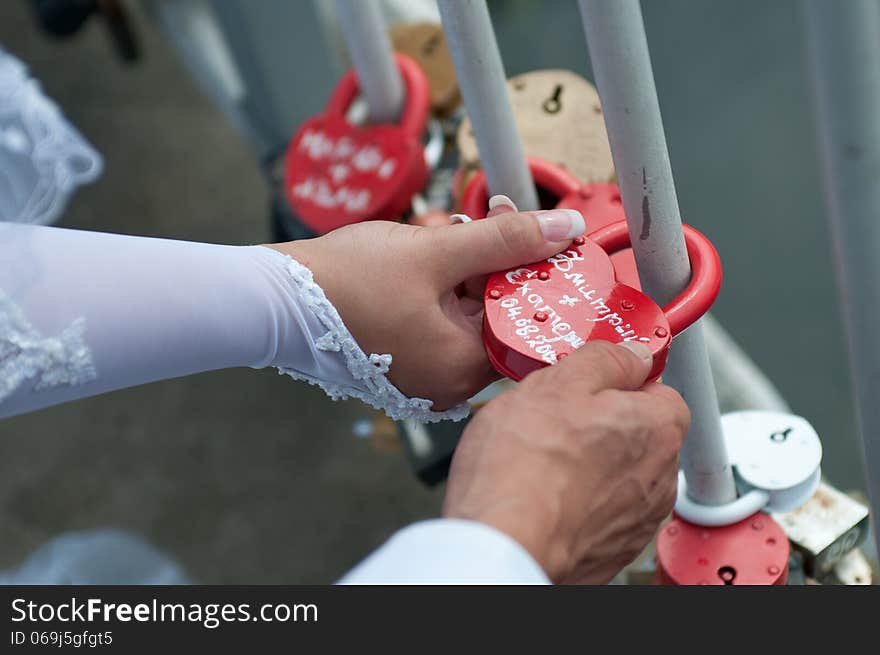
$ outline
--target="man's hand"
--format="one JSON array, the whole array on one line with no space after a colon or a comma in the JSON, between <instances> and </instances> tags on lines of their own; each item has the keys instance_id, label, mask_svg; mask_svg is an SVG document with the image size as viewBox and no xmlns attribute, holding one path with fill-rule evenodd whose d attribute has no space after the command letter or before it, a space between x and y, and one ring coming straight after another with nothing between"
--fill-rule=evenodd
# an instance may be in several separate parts
<instances>
[{"instance_id":1,"label":"man's hand","mask_svg":"<svg viewBox=\"0 0 880 655\"><path fill-rule=\"evenodd\" d=\"M469 519L490 525L514 538L531 553L555 583L604 584L641 552L673 505L676 493L678 453L691 419L686 405L676 391L660 383L641 388L651 368L651 353L645 345L591 342L557 364L531 374L514 389L493 400L476 415L466 429L453 460L444 508L445 517Z\"/></svg>"},{"instance_id":2,"label":"man's hand","mask_svg":"<svg viewBox=\"0 0 880 655\"><path fill-rule=\"evenodd\" d=\"M365 353L392 353L393 361L388 378L406 395L434 400L434 409L445 409L464 401L499 377L488 362L481 338L484 290L487 274L550 257L567 247L573 238L586 230L582 215L569 209L519 214L493 198L491 218L464 224L428 227L373 221L347 226L319 238L269 246L289 255L310 269Z\"/></svg>"}]
</instances>

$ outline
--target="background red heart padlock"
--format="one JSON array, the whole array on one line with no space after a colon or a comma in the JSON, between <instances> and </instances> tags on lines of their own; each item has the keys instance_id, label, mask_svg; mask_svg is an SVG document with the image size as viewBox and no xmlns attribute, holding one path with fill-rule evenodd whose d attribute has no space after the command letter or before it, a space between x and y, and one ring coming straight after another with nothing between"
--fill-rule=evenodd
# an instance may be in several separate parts
<instances>
[{"instance_id":1,"label":"background red heart padlock","mask_svg":"<svg viewBox=\"0 0 880 655\"><path fill-rule=\"evenodd\" d=\"M588 233L605 226L626 219L619 189L616 184L608 182L582 183L567 171L545 160L535 157L527 157L529 168L543 202L549 207L576 209L584 216ZM467 184L461 198L462 211L472 217L479 217L484 215L489 195L485 174L479 170ZM611 255L618 280L636 289L641 288L633 252L629 247Z\"/></svg>"},{"instance_id":2,"label":"background red heart padlock","mask_svg":"<svg viewBox=\"0 0 880 655\"><path fill-rule=\"evenodd\" d=\"M614 342L637 341L647 344L655 357L648 380L656 379L663 371L672 337L687 328L708 310L720 290L721 270L717 252L704 236L689 226L683 226L692 268L691 281L682 293L662 309L640 291L619 281L609 255L629 246L629 233L625 222L617 222L575 239L569 249L543 261L492 274L488 279L484 299L483 341L491 363L503 375L518 381L533 371L556 362L591 340L602 340Z\"/></svg>"},{"instance_id":3,"label":"background red heart padlock","mask_svg":"<svg viewBox=\"0 0 880 655\"><path fill-rule=\"evenodd\" d=\"M346 120L346 114L358 91L357 77L353 68L345 74L334 91L323 113L309 119L299 129L288 146L285 173L285 193L292 208L301 221L317 234L323 234L348 224L370 219L396 219L409 208L413 195L424 187L429 175L421 142L428 116L429 98L427 81L420 67L410 58L398 53L395 57L405 85L406 99L399 124L354 125Z\"/></svg>"}]
</instances>

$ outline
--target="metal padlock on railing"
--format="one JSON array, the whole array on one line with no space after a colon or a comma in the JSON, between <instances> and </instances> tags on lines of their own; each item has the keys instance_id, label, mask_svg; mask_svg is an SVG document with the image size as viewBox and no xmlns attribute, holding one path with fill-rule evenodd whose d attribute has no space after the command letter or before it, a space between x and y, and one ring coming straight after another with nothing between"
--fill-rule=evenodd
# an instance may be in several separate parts
<instances>
[{"instance_id":1,"label":"metal padlock on railing","mask_svg":"<svg viewBox=\"0 0 880 655\"><path fill-rule=\"evenodd\" d=\"M577 237L568 249L543 261L492 274L488 278L484 299L483 339L490 362L503 375L518 380L533 371L556 362L591 340L618 342L635 341L645 343L653 352L654 364L648 380L659 378L664 367L672 338L700 318L716 299L721 283L721 267L717 253L707 238L689 226L683 226L693 276L684 291L662 309L640 291L618 281L609 255L629 246L629 234L626 222L618 222L601 228L585 237Z\"/></svg>"},{"instance_id":2,"label":"metal padlock on railing","mask_svg":"<svg viewBox=\"0 0 880 655\"><path fill-rule=\"evenodd\" d=\"M394 24L390 29L389 34L394 50L411 58L420 65L427 78L430 94L431 112L437 116L444 117L454 112L462 102L453 64L441 24L429 22Z\"/></svg>"},{"instance_id":3,"label":"metal padlock on railing","mask_svg":"<svg viewBox=\"0 0 880 655\"><path fill-rule=\"evenodd\" d=\"M616 184L609 182L583 183L570 173L556 165L535 156L527 158L530 171L543 201L550 207L576 209L585 217L588 233L603 227L626 219L619 189ZM478 217L487 205L489 192L485 174L479 170L470 179L461 196L461 205L463 213ZM634 256L630 247L611 255L618 281L637 289L641 288Z\"/></svg>"},{"instance_id":4,"label":"metal padlock on railing","mask_svg":"<svg viewBox=\"0 0 880 655\"><path fill-rule=\"evenodd\" d=\"M582 77L568 70L551 69L528 72L511 78L506 83L517 128L527 155L541 158L566 171L576 179L589 183L611 181L615 173L599 97L595 87ZM479 153L469 120L464 120L459 129L457 139L464 176L479 167Z\"/></svg>"},{"instance_id":5,"label":"metal padlock on railing","mask_svg":"<svg viewBox=\"0 0 880 655\"><path fill-rule=\"evenodd\" d=\"M813 428L803 417L781 412L748 410L722 415L721 425L739 496L736 500L725 505L699 505L689 498L683 474L679 479L678 496L675 507L676 514L687 521L702 526L728 525L761 510L771 512L789 512L803 505L813 496L820 482L822 450L821 441Z\"/></svg>"},{"instance_id":6,"label":"metal padlock on railing","mask_svg":"<svg viewBox=\"0 0 880 655\"><path fill-rule=\"evenodd\" d=\"M412 215L407 218L409 224L424 226L441 226L450 224L449 213L452 203L455 172L459 164L459 158L454 142L463 114L461 108L461 96L453 63L442 26L434 22L397 23L390 28L390 38L395 50L410 57L420 65L428 81L431 110L434 117L430 125L438 127L442 137L442 149L431 166L431 175L423 193L414 198Z\"/></svg>"},{"instance_id":7,"label":"metal padlock on railing","mask_svg":"<svg viewBox=\"0 0 880 655\"><path fill-rule=\"evenodd\" d=\"M794 549L801 553L805 572L815 578L822 578L832 573L839 562L854 550L867 538L869 531L869 511L867 506L826 483L820 482L814 494L802 506L787 511L775 510L772 515L785 531Z\"/></svg>"},{"instance_id":8,"label":"metal padlock on railing","mask_svg":"<svg viewBox=\"0 0 880 655\"><path fill-rule=\"evenodd\" d=\"M720 290L721 268L717 252L704 236L689 226L684 226L685 239L693 271L690 283L680 295L662 309L638 289L634 262L625 259L620 273L612 259L630 247L626 220L605 223L585 214L589 235L576 239L568 250L544 261L490 275L486 286L483 339L490 361L500 373L516 380L569 354L589 340L626 341L638 340L649 346L654 354L654 366L649 379L657 378L663 370L672 337L687 328L708 310ZM572 176L554 165L536 158L529 158L529 167L536 185L549 206L580 206L594 197L589 189ZM462 200L464 212L475 217L484 215L488 192L484 175L478 172L466 187Z\"/></svg>"},{"instance_id":9,"label":"metal padlock on railing","mask_svg":"<svg viewBox=\"0 0 880 655\"><path fill-rule=\"evenodd\" d=\"M733 524L708 528L683 521L677 516L658 530L656 542L657 562L656 583L666 585L785 585L787 580L790 549L784 530L765 514L756 513Z\"/></svg>"},{"instance_id":10,"label":"metal padlock on railing","mask_svg":"<svg viewBox=\"0 0 880 655\"><path fill-rule=\"evenodd\" d=\"M658 534L656 545L659 582L667 584L785 584L790 542L799 552L798 561L809 576L828 572L841 556L852 550L866 531L867 512L852 511L853 500L825 515L822 508L832 506L828 492L816 492L820 484L822 448L818 435L805 418L784 412L749 410L725 414L721 419L721 426L738 493L734 501L720 505L702 505L689 498L685 476L680 473L674 517ZM832 514L837 520L827 521Z\"/></svg>"},{"instance_id":11,"label":"metal padlock on railing","mask_svg":"<svg viewBox=\"0 0 880 655\"><path fill-rule=\"evenodd\" d=\"M293 137L288 148L285 171L285 194L295 214L315 234L323 234L348 224L370 219L396 219L406 212L410 206L413 195L423 188L429 176L421 141L427 123L429 103L427 81L420 67L410 58L399 54L395 57L405 85L406 97L399 124L371 124L359 126L347 121L346 115L358 92L356 72L350 69L339 82L323 112L305 122Z\"/></svg>"}]
</instances>

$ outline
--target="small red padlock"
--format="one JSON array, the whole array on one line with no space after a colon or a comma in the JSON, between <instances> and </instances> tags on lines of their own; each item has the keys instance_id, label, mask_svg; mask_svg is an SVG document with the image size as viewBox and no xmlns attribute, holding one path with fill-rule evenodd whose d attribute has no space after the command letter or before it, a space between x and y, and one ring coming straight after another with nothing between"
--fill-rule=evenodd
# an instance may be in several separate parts
<instances>
[{"instance_id":1,"label":"small red padlock","mask_svg":"<svg viewBox=\"0 0 880 655\"><path fill-rule=\"evenodd\" d=\"M587 237L577 237L568 249L543 261L489 275L484 298L483 341L491 363L503 375L518 381L534 370L554 363L591 340L638 341L647 344L654 355L654 365L648 379L656 379L663 371L672 337L687 328L708 310L720 290L721 268L717 253L707 238L689 226L683 226L692 272L691 281L682 293L662 309L640 291L618 281L609 255L631 245L626 222L617 222L590 233Z\"/></svg>"},{"instance_id":2,"label":"small red padlock","mask_svg":"<svg viewBox=\"0 0 880 655\"><path fill-rule=\"evenodd\" d=\"M409 208L413 195L423 188L429 176L421 142L428 116L429 106L428 84L424 73L415 61L399 53L395 57L405 85L406 99L399 124L354 125L346 120L346 114L359 89L355 70L349 70L338 83L323 113L309 119L299 129L288 146L285 173L285 192L292 209L301 221L317 234L323 234L342 226L370 219L396 219Z\"/></svg>"},{"instance_id":3,"label":"small red padlock","mask_svg":"<svg viewBox=\"0 0 880 655\"><path fill-rule=\"evenodd\" d=\"M615 183L597 183L583 184L565 170L540 158L529 157L527 161L537 188L549 206L579 210L584 217L588 233L626 218L619 189ZM489 194L485 174L479 170L469 182L462 195L462 211L473 217L480 217L484 214ZM637 289L641 288L633 252L628 248L611 255L618 281Z\"/></svg>"},{"instance_id":4,"label":"small red padlock","mask_svg":"<svg viewBox=\"0 0 880 655\"><path fill-rule=\"evenodd\" d=\"M656 583L666 585L785 585L788 575L789 541L783 528L769 516L759 512L734 524L717 527L706 527L688 523L676 515L658 532L656 540L657 562Z\"/></svg>"},{"instance_id":5,"label":"small red padlock","mask_svg":"<svg viewBox=\"0 0 880 655\"><path fill-rule=\"evenodd\" d=\"M563 169L537 157L528 157L527 162L532 176L539 193L549 206L554 207L563 199L576 192L581 187L581 183L572 175ZM478 170L467 183L461 196L461 207L463 212L473 218L481 218L485 215L489 194L488 184L483 170Z\"/></svg>"}]
</instances>

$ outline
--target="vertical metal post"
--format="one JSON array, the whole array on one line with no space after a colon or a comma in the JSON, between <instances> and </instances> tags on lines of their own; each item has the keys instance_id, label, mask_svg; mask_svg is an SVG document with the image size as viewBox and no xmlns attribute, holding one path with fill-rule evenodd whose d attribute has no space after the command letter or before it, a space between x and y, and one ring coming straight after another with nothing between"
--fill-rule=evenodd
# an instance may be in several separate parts
<instances>
[{"instance_id":1,"label":"vertical metal post","mask_svg":"<svg viewBox=\"0 0 880 655\"><path fill-rule=\"evenodd\" d=\"M684 240L678 203L666 143L640 6L637 0L579 0L591 61L603 107L610 144L641 282L645 292L659 304L665 304L681 292L689 281L691 271ZM686 477L688 492L694 501L708 505L724 504L736 499L736 491L721 430L719 409L705 343L702 324L698 322L674 340L663 380L680 392L691 408L692 424L681 454L681 465Z\"/></svg>"},{"instance_id":2,"label":"vertical metal post","mask_svg":"<svg viewBox=\"0 0 880 655\"><path fill-rule=\"evenodd\" d=\"M858 414L876 542L880 544L880 406L876 395L880 378L880 188L880 6L876 0L849 0L842 2L811 0L807 5L807 32L827 202L843 310L848 335L850 363L858 405Z\"/></svg>"},{"instance_id":3,"label":"vertical metal post","mask_svg":"<svg viewBox=\"0 0 880 655\"><path fill-rule=\"evenodd\" d=\"M518 133L509 99L504 69L485 0L438 0L438 6L462 95L478 147L482 167L485 172L491 194L505 194L515 202L520 210L538 210L537 193L525 159L523 145Z\"/></svg>"},{"instance_id":4,"label":"vertical metal post","mask_svg":"<svg viewBox=\"0 0 880 655\"><path fill-rule=\"evenodd\" d=\"M378 123L396 122L401 112L404 100L404 88L400 73L394 60L392 46L379 10L376 0L336 0L339 20L361 88L369 108L370 121Z\"/></svg>"}]
</instances>

